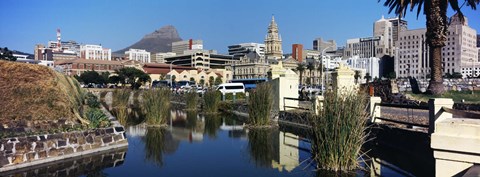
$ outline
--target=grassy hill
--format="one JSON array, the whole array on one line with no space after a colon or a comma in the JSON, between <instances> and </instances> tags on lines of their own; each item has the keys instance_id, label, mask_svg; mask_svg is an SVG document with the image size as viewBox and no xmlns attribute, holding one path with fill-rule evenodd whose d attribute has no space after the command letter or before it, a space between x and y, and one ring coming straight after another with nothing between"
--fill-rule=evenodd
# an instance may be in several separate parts
<instances>
[{"instance_id":1,"label":"grassy hill","mask_svg":"<svg viewBox=\"0 0 480 177\"><path fill-rule=\"evenodd\" d=\"M59 120L64 120L66 124L79 124L81 120L80 111L83 101L83 92L80 87L78 82L74 79L57 72L45 66L4 61L0 61L0 128L9 128L22 126L31 127L42 126L46 124L56 123Z\"/></svg>"}]
</instances>

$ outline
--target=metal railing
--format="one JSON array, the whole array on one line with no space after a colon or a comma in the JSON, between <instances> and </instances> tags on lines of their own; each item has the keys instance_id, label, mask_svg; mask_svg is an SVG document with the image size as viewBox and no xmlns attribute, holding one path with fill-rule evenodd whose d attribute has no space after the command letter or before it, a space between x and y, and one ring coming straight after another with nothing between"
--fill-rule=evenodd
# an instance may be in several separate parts
<instances>
[{"instance_id":1,"label":"metal railing","mask_svg":"<svg viewBox=\"0 0 480 177\"><path fill-rule=\"evenodd\" d=\"M385 107L408 109L427 110L428 112L429 108L428 106L410 105L394 104L386 103L375 103L375 107L379 106L384 107ZM381 117L375 116L374 119L378 119L384 121L410 126L414 127L413 126L425 128L429 128L429 125L410 122L392 119L391 118ZM376 114L371 114L374 115Z\"/></svg>"},{"instance_id":2,"label":"metal railing","mask_svg":"<svg viewBox=\"0 0 480 177\"><path fill-rule=\"evenodd\" d=\"M311 110L309 108L305 108L300 106L289 106L286 105L286 101L284 100L293 100L298 102L298 104L297 105L301 104L300 103L300 101L305 101L307 100L297 98L283 97L283 111L286 111L287 108L289 108L303 110L307 111Z\"/></svg>"}]
</instances>

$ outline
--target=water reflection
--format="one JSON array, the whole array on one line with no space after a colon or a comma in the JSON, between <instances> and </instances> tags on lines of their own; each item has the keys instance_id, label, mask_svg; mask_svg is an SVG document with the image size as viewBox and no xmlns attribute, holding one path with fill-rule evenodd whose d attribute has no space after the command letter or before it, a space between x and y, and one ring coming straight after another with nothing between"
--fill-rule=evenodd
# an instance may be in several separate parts
<instances>
[{"instance_id":1,"label":"water reflection","mask_svg":"<svg viewBox=\"0 0 480 177\"><path fill-rule=\"evenodd\" d=\"M173 137L171 133L164 128L148 128L147 127L145 136L141 138L144 141L145 145L145 159L159 166L163 166L163 155L164 153L168 154L172 154L177 150L179 146L179 142L173 139Z\"/></svg>"},{"instance_id":2,"label":"water reflection","mask_svg":"<svg viewBox=\"0 0 480 177\"><path fill-rule=\"evenodd\" d=\"M40 165L35 167L31 167L23 169L1 173L0 176L10 177L17 176L29 177L40 176L82 176L95 177L108 176L109 174L103 171L108 168L115 168L120 166L125 162L127 148L114 151L110 151L101 153L91 154L87 156L79 157L62 161L57 161L54 163L48 163Z\"/></svg>"},{"instance_id":3,"label":"water reflection","mask_svg":"<svg viewBox=\"0 0 480 177\"><path fill-rule=\"evenodd\" d=\"M216 139L217 137L217 131L220 127L222 124L222 119L216 114L209 114L204 116L205 124L205 134L211 138Z\"/></svg>"},{"instance_id":4,"label":"water reflection","mask_svg":"<svg viewBox=\"0 0 480 177\"><path fill-rule=\"evenodd\" d=\"M255 163L257 166L266 167L270 167L276 153L275 150L274 145L274 141L278 141L278 138L274 137L276 134L270 129L263 129L258 128L260 129L253 129L249 130L248 135L248 150L251 158Z\"/></svg>"}]
</instances>

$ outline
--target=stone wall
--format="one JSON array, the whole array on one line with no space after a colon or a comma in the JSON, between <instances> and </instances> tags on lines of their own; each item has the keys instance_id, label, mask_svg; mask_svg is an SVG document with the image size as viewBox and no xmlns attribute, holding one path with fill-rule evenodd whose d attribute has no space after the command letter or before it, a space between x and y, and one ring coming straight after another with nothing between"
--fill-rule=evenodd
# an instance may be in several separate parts
<instances>
[{"instance_id":1,"label":"stone wall","mask_svg":"<svg viewBox=\"0 0 480 177\"><path fill-rule=\"evenodd\" d=\"M40 176L51 176L55 177L66 176L102 176L102 174L106 174L105 176L109 175L101 171L102 170L119 166L123 164L126 156L127 148L123 148L113 151L108 151L100 153L96 153L89 155L76 158L72 158L67 160L44 164L32 168L17 170L9 171L2 174L2 176L8 177L19 176L27 177Z\"/></svg>"},{"instance_id":2,"label":"stone wall","mask_svg":"<svg viewBox=\"0 0 480 177\"><path fill-rule=\"evenodd\" d=\"M0 172L29 166L72 157L95 152L121 147L127 146L128 144L123 126L116 126L118 127L101 128L93 130L78 131L62 133L41 135L8 138L0 139Z\"/></svg>"}]
</instances>

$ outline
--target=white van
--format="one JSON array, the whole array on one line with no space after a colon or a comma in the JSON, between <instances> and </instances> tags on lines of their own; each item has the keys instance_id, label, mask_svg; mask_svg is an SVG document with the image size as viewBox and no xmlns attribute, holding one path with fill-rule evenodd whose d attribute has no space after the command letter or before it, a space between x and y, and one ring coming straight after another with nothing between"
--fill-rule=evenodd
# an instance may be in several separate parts
<instances>
[{"instance_id":1,"label":"white van","mask_svg":"<svg viewBox=\"0 0 480 177\"><path fill-rule=\"evenodd\" d=\"M219 85L216 90L217 90L223 93L245 93L245 88L243 84L244 83L224 83Z\"/></svg>"}]
</instances>

